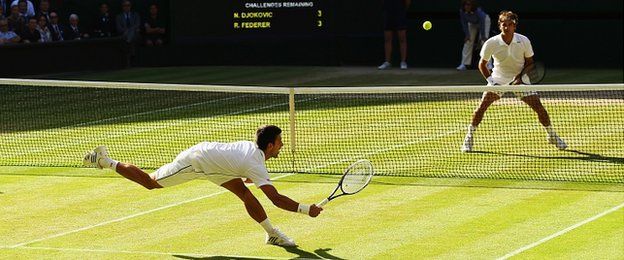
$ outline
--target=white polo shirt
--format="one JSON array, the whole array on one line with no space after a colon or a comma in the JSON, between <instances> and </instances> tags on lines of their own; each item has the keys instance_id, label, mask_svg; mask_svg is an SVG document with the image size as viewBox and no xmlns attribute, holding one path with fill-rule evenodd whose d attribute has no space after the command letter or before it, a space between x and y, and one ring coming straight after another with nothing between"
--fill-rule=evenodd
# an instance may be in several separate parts
<instances>
[{"instance_id":1,"label":"white polo shirt","mask_svg":"<svg viewBox=\"0 0 624 260\"><path fill-rule=\"evenodd\" d=\"M265 156L263 151L259 149L255 143L248 141L240 141L231 143L207 142L203 142L191 147L186 151L192 154L190 160L191 164L196 171L198 170L208 175L213 174L219 174L231 177L248 178L252 180L257 187L265 185L272 185L265 163Z\"/></svg>"},{"instance_id":2,"label":"white polo shirt","mask_svg":"<svg viewBox=\"0 0 624 260\"><path fill-rule=\"evenodd\" d=\"M495 82L502 85L509 84L522 70L524 68L525 58L531 58L534 54L530 40L526 36L516 33L514 33L513 39L509 45L506 44L502 38L501 34L492 37L484 43L480 53L482 60L490 60L493 56L494 60L494 66L492 76Z\"/></svg>"}]
</instances>

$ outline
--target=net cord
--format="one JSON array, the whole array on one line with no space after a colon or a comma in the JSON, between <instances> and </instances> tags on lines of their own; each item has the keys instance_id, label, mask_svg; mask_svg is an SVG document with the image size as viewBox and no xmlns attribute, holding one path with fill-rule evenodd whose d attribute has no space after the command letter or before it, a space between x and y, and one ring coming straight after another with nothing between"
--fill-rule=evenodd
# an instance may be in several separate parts
<instances>
[{"instance_id":1,"label":"net cord","mask_svg":"<svg viewBox=\"0 0 624 260\"><path fill-rule=\"evenodd\" d=\"M350 87L287 87L265 86L219 85L187 84L154 83L115 82L93 81L57 80L23 79L0 78L0 85L15 86L71 87L72 88L96 88L119 89L162 90L189 91L224 92L239 93L290 94L292 90L296 94L360 94L383 93L450 93L457 92L510 91L596 91L624 90L624 83L584 84L554 84L499 86L471 85L437 86L372 86Z\"/></svg>"}]
</instances>

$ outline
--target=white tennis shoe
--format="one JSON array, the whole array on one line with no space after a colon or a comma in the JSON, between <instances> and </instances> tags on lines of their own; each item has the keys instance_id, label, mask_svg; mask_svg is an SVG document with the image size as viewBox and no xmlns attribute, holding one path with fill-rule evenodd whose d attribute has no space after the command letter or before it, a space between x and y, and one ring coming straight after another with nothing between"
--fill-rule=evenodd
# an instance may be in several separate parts
<instances>
[{"instance_id":1,"label":"white tennis shoe","mask_svg":"<svg viewBox=\"0 0 624 260\"><path fill-rule=\"evenodd\" d=\"M464 142L461 148L461 152L471 152L473 148L473 137L471 134L467 134L465 137Z\"/></svg>"},{"instance_id":2,"label":"white tennis shoe","mask_svg":"<svg viewBox=\"0 0 624 260\"><path fill-rule=\"evenodd\" d=\"M548 135L547 138L548 142L551 144L555 145L559 150L563 150L567 148L567 145L564 140L559 137L555 134L556 135Z\"/></svg>"},{"instance_id":3,"label":"white tennis shoe","mask_svg":"<svg viewBox=\"0 0 624 260\"><path fill-rule=\"evenodd\" d=\"M84 157L83 162L84 166L98 168L98 169L102 169L104 168L101 163L106 163L100 161L104 158L108 158L108 151L106 147L107 146L98 146L92 151L86 153Z\"/></svg>"},{"instance_id":4,"label":"white tennis shoe","mask_svg":"<svg viewBox=\"0 0 624 260\"><path fill-rule=\"evenodd\" d=\"M296 244L294 240L288 237L282 232L277 228L274 228L272 232L266 234L266 244L270 244L274 245L290 247L296 246Z\"/></svg>"},{"instance_id":5,"label":"white tennis shoe","mask_svg":"<svg viewBox=\"0 0 624 260\"><path fill-rule=\"evenodd\" d=\"M400 69L402 70L406 70L408 67L407 63L403 61L403 62L400 63Z\"/></svg>"},{"instance_id":6,"label":"white tennis shoe","mask_svg":"<svg viewBox=\"0 0 624 260\"><path fill-rule=\"evenodd\" d=\"M381 64L378 68L380 70L385 70L391 67L391 63L387 62L385 62Z\"/></svg>"}]
</instances>

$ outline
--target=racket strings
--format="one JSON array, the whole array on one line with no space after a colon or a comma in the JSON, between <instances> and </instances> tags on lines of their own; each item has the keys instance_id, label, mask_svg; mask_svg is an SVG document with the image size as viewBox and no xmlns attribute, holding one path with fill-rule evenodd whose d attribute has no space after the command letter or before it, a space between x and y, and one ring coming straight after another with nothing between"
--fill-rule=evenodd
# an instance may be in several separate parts
<instances>
[{"instance_id":1,"label":"racket strings","mask_svg":"<svg viewBox=\"0 0 624 260\"><path fill-rule=\"evenodd\" d=\"M367 185L371 178L373 174L372 167L366 164L360 164L352 168L346 173L342 182L342 189L344 193L351 194L355 193L363 189Z\"/></svg>"}]
</instances>

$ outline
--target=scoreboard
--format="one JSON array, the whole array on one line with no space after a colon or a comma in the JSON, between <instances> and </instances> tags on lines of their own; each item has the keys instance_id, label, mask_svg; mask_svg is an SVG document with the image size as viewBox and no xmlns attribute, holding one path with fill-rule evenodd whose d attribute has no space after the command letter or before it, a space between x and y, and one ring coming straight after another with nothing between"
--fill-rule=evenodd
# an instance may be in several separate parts
<instances>
[{"instance_id":1,"label":"scoreboard","mask_svg":"<svg viewBox=\"0 0 624 260\"><path fill-rule=\"evenodd\" d=\"M242 33L250 31L260 31L279 34L288 33L294 33L317 32L325 30L328 26L327 21L327 9L323 4L323 0L305 1L291 1L287 0L275 1L239 0L237 1L231 1L232 5L231 13L232 17L230 26L234 33Z\"/></svg>"},{"instance_id":2,"label":"scoreboard","mask_svg":"<svg viewBox=\"0 0 624 260\"><path fill-rule=\"evenodd\" d=\"M329 0L189 0L185 1L171 1L173 13L172 20L173 35L179 39L243 38L260 36L267 37L308 36L315 36L328 33L331 22L331 11L329 5Z\"/></svg>"}]
</instances>

